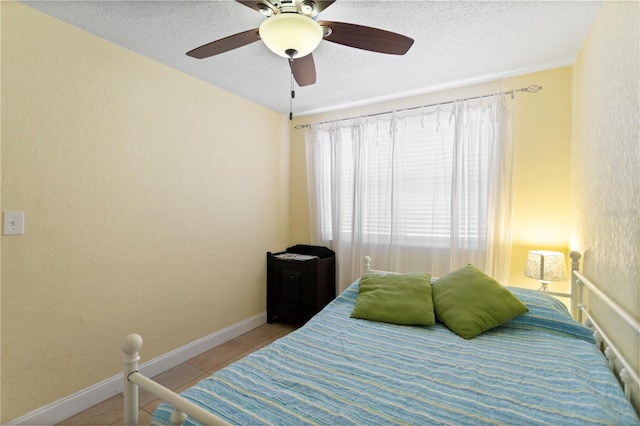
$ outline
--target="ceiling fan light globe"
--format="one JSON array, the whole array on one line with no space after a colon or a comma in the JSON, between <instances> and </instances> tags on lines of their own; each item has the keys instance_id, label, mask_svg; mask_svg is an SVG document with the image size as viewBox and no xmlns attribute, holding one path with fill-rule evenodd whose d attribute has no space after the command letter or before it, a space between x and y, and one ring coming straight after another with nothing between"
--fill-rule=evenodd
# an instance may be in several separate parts
<instances>
[{"instance_id":1,"label":"ceiling fan light globe","mask_svg":"<svg viewBox=\"0 0 640 426\"><path fill-rule=\"evenodd\" d=\"M297 51L296 58L303 57L312 52L319 44L323 37L323 31L320 25L310 17L296 13L281 13L267 19L260 25L259 32L261 38L267 47L276 54L285 58L291 58L286 52L293 50Z\"/></svg>"}]
</instances>

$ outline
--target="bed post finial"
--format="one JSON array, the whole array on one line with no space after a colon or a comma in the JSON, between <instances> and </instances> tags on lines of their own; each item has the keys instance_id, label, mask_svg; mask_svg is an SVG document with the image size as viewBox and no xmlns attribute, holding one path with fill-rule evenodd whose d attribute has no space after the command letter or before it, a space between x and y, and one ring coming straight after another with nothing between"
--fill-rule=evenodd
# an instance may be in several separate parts
<instances>
[{"instance_id":1,"label":"bed post finial","mask_svg":"<svg viewBox=\"0 0 640 426\"><path fill-rule=\"evenodd\" d=\"M138 370L138 364L140 359L139 352L143 344L142 336L136 334L130 334L124 338L121 344L121 350L124 354L123 361L124 393L124 425L138 425L138 386L129 381L129 375Z\"/></svg>"},{"instance_id":2,"label":"bed post finial","mask_svg":"<svg viewBox=\"0 0 640 426\"><path fill-rule=\"evenodd\" d=\"M136 361L138 361L140 358L138 354L139 351L143 345L143 340L141 336L137 334L130 334L124 338L121 345L121 351L127 356L137 357Z\"/></svg>"},{"instance_id":3,"label":"bed post finial","mask_svg":"<svg viewBox=\"0 0 640 426\"><path fill-rule=\"evenodd\" d=\"M568 254L571 259L571 270L579 270L580 264L579 260L580 260L582 256L580 252L576 251L572 251Z\"/></svg>"},{"instance_id":4,"label":"bed post finial","mask_svg":"<svg viewBox=\"0 0 640 426\"><path fill-rule=\"evenodd\" d=\"M364 273L369 273L371 265L371 257L369 256L364 256L363 260L364 262Z\"/></svg>"},{"instance_id":5,"label":"bed post finial","mask_svg":"<svg viewBox=\"0 0 640 426\"><path fill-rule=\"evenodd\" d=\"M577 319L581 322L581 315L580 306L578 306L582 304L582 297L581 290L579 287L579 281L573 271L579 271L580 267L580 259L582 256L580 252L576 251L572 251L568 254L571 260L571 276L570 274L571 288L570 292L571 294L571 313L573 317Z\"/></svg>"}]
</instances>

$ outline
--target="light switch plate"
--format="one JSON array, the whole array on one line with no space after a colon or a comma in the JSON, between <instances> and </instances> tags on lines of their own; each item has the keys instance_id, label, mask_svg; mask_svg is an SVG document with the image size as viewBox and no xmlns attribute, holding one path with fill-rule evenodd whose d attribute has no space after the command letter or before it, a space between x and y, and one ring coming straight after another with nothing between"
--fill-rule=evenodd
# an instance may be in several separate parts
<instances>
[{"instance_id":1,"label":"light switch plate","mask_svg":"<svg viewBox=\"0 0 640 426\"><path fill-rule=\"evenodd\" d=\"M4 235L24 235L24 212L14 212L4 211L4 218L3 231Z\"/></svg>"}]
</instances>

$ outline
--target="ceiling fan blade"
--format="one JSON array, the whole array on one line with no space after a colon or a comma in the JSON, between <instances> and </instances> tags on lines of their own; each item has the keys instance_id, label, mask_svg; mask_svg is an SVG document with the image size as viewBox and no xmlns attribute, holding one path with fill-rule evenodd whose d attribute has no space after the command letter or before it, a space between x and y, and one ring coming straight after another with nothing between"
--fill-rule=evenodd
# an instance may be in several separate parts
<instances>
[{"instance_id":1,"label":"ceiling fan blade","mask_svg":"<svg viewBox=\"0 0 640 426\"><path fill-rule=\"evenodd\" d=\"M317 13L319 13L333 4L336 0L329 0L325 1L315 0L316 9Z\"/></svg>"},{"instance_id":2,"label":"ceiling fan blade","mask_svg":"<svg viewBox=\"0 0 640 426\"><path fill-rule=\"evenodd\" d=\"M339 44L370 51L381 53L400 55L404 55L414 43L414 40L403 35L380 29L359 25L346 23L325 21L317 21L321 26L328 27L333 31L323 39Z\"/></svg>"},{"instance_id":3,"label":"ceiling fan blade","mask_svg":"<svg viewBox=\"0 0 640 426\"><path fill-rule=\"evenodd\" d=\"M250 30L223 38L206 44L190 51L186 53L189 56L199 59L210 57L219 54L247 45L260 39L258 29L254 29Z\"/></svg>"},{"instance_id":4,"label":"ceiling fan blade","mask_svg":"<svg viewBox=\"0 0 640 426\"><path fill-rule=\"evenodd\" d=\"M316 70L315 65L312 54L309 54L305 56L300 58L296 58L289 61L290 66L294 77L298 85L298 86L302 87L315 84L316 82Z\"/></svg>"}]
</instances>

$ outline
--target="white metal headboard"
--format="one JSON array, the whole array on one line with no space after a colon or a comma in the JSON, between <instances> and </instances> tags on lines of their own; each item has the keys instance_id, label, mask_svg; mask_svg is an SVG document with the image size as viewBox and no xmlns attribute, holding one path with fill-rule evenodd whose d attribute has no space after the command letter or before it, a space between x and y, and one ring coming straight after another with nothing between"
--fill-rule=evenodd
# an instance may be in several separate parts
<instances>
[{"instance_id":1,"label":"white metal headboard","mask_svg":"<svg viewBox=\"0 0 640 426\"><path fill-rule=\"evenodd\" d=\"M571 299L575 302L575 316L579 322L582 322L594 331L593 335L599 348L603 351L613 372L620 378L626 396L634 406L637 412L640 412L640 402L631 400L632 388L640 389L640 376L629 361L625 358L602 327L600 323L585 303L585 288L589 291L590 295L594 296L603 303L606 307L626 324L635 335L636 339L640 340L640 322L626 311L579 271L579 265L580 253L574 251L569 254L572 260L572 291L577 296ZM616 362L622 367L616 372Z\"/></svg>"},{"instance_id":2,"label":"white metal headboard","mask_svg":"<svg viewBox=\"0 0 640 426\"><path fill-rule=\"evenodd\" d=\"M364 273L375 272L376 272L376 270L372 270L371 267L371 260L372 260L370 256L364 256L363 260L364 262Z\"/></svg>"}]
</instances>

